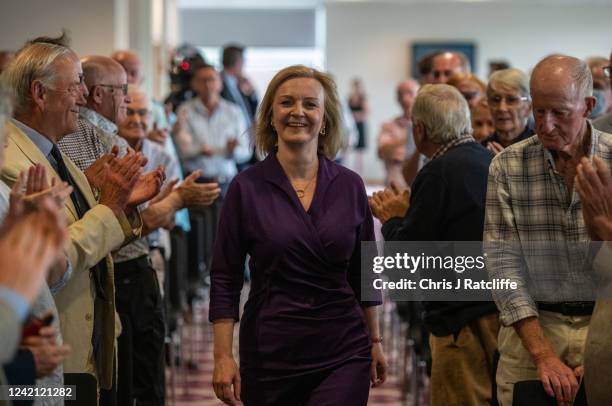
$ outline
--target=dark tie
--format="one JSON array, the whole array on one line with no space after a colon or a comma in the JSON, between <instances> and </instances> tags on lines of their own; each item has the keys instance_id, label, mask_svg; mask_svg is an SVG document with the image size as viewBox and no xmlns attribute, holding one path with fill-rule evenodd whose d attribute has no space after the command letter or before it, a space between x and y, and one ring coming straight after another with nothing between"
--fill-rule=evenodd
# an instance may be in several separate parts
<instances>
[{"instance_id":1,"label":"dark tie","mask_svg":"<svg viewBox=\"0 0 612 406\"><path fill-rule=\"evenodd\" d=\"M72 178L66 166L60 151L54 143L51 152L51 156L55 159L59 176L62 180L72 186L73 190L70 196L77 212L79 218L82 218L89 209L89 206L82 193Z\"/></svg>"},{"instance_id":2,"label":"dark tie","mask_svg":"<svg viewBox=\"0 0 612 406\"><path fill-rule=\"evenodd\" d=\"M100 262L93 266L90 270L92 278L94 282L96 293L94 301L94 321L92 339L92 343L94 355L97 364L100 365L102 355L101 352L103 323L102 316L106 300L106 296L103 283L107 277L108 271L105 257ZM61 179L72 187L71 199L78 214L79 219L83 217L90 207L81 191L74 181L66 166L61 153L57 146L54 144L51 151L52 156L56 162L57 171Z\"/></svg>"},{"instance_id":3,"label":"dark tie","mask_svg":"<svg viewBox=\"0 0 612 406\"><path fill-rule=\"evenodd\" d=\"M92 278L94 282L96 293L94 301L94 318L92 339L93 353L97 365L102 365L103 354L102 351L102 346L104 322L103 318L104 308L108 306L103 282L107 280L108 271L105 257L100 262L93 266L90 270ZM83 217L90 207L81 191L75 183L66 166L61 153L54 143L51 152L51 156L56 160L58 174L62 180L73 187L73 191L71 194L71 199L77 211L79 218Z\"/></svg>"}]
</instances>

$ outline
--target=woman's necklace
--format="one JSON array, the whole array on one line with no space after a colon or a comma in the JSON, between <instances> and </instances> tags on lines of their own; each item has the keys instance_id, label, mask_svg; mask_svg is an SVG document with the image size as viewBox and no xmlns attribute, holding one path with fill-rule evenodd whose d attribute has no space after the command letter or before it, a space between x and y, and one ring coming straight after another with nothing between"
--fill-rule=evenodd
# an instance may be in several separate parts
<instances>
[{"instance_id":1,"label":"woman's necklace","mask_svg":"<svg viewBox=\"0 0 612 406\"><path fill-rule=\"evenodd\" d=\"M305 198L304 197L306 192L314 180L317 176L318 170L314 175L308 182L306 185L301 188L296 188L292 182L292 187L293 187L299 199Z\"/></svg>"}]
</instances>

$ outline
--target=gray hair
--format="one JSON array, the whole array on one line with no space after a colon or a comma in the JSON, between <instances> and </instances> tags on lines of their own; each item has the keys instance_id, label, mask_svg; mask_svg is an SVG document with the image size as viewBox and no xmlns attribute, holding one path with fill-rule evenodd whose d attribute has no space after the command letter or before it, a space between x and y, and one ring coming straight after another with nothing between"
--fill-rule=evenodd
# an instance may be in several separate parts
<instances>
[{"instance_id":1,"label":"gray hair","mask_svg":"<svg viewBox=\"0 0 612 406\"><path fill-rule=\"evenodd\" d=\"M593 94L593 80L591 72L586 62L577 58L565 55L556 54L545 57L535 67L533 71L534 72L546 65L560 66L568 70L571 78L576 86L577 94L580 99L594 95ZM532 78L534 75L532 72Z\"/></svg>"},{"instance_id":2,"label":"gray hair","mask_svg":"<svg viewBox=\"0 0 612 406\"><path fill-rule=\"evenodd\" d=\"M521 94L521 96L530 98L529 78L525 73L518 69L514 68L510 68L508 69L498 70L491 74L487 88L487 95L489 96L496 91L494 89L499 89L517 91Z\"/></svg>"},{"instance_id":3,"label":"gray hair","mask_svg":"<svg viewBox=\"0 0 612 406\"><path fill-rule=\"evenodd\" d=\"M412 112L413 121L423 123L427 131L427 136L433 143L440 144L444 144L452 141L462 136L472 134L471 120L469 107L465 99L457 89L451 86L444 84L429 85L422 87L415 100Z\"/></svg>"},{"instance_id":4,"label":"gray hair","mask_svg":"<svg viewBox=\"0 0 612 406\"><path fill-rule=\"evenodd\" d=\"M2 74L2 80L11 91L16 110L22 110L26 108L31 96L31 83L35 80L39 80L46 86L51 86L55 81L57 77L57 72L52 68L58 58L75 55L71 49L62 45L49 42L30 42L18 51L14 59L8 66Z\"/></svg>"}]
</instances>

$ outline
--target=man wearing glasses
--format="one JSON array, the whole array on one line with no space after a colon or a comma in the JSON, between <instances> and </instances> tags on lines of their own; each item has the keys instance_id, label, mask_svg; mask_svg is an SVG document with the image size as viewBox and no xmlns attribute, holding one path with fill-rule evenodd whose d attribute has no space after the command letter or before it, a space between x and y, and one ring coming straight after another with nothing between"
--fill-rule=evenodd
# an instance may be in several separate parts
<instances>
[{"instance_id":1,"label":"man wearing glasses","mask_svg":"<svg viewBox=\"0 0 612 406\"><path fill-rule=\"evenodd\" d=\"M67 45L63 35L59 38L39 38L26 43L3 73L3 78L12 88L15 98L14 118L8 126L8 141L5 164L2 169L2 180L9 185L13 185L22 171L29 169L32 164L41 164L52 177L70 184L74 190L64 204L64 212L68 225L70 237L64 251L72 270L65 285L54 297L59 313L61 331L65 342L73 348L64 365L64 373L94 374L100 390L110 390L113 385L113 367L115 340L114 270L110 252L140 235L142 221L137 213L127 207L127 201L141 172L141 157L133 153L124 161L108 160L108 174L98 183L99 197L95 198L87 179L74 163L58 149L57 143L67 134L76 131L80 107L84 106L88 92L84 85L82 67L77 55Z\"/></svg>"},{"instance_id":2,"label":"man wearing glasses","mask_svg":"<svg viewBox=\"0 0 612 406\"><path fill-rule=\"evenodd\" d=\"M119 156L125 155L127 148L127 143L117 135L117 123L125 119L127 105L130 101L127 91L127 81L126 74L122 66L110 58L101 56L91 56L81 59L85 87L89 89L86 104L80 107L77 131L64 137L58 145L63 152L69 154L71 158L80 169L85 172L101 155L110 153L114 145L119 146ZM88 144L89 148L83 148L83 144Z\"/></svg>"},{"instance_id":3,"label":"man wearing glasses","mask_svg":"<svg viewBox=\"0 0 612 406\"><path fill-rule=\"evenodd\" d=\"M597 129L608 133L612 133L612 112L603 115L593 122L593 126ZM610 86L610 90L612 91L612 79L611 81L612 73L612 54L611 52L610 57L609 65L604 67L603 66L603 71L606 78L608 86Z\"/></svg>"},{"instance_id":4,"label":"man wearing glasses","mask_svg":"<svg viewBox=\"0 0 612 406\"><path fill-rule=\"evenodd\" d=\"M517 69L505 69L494 72L490 77L487 89L487 99L496 133L482 141L483 145L496 155L510 145L528 138L534 134L533 130L529 124L531 109L531 102L528 77L521 71Z\"/></svg>"}]
</instances>

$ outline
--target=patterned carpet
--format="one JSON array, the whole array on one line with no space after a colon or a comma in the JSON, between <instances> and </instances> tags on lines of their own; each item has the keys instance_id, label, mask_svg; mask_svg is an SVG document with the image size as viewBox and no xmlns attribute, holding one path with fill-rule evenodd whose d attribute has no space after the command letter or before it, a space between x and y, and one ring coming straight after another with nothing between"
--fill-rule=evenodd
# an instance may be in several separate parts
<instances>
[{"instance_id":1,"label":"patterned carpet","mask_svg":"<svg viewBox=\"0 0 612 406\"><path fill-rule=\"evenodd\" d=\"M184 368L177 368L174 372L174 378L171 370L167 369L167 405L174 406L220 406L224 404L216 399L212 386L213 361L212 330L207 321L206 306L201 306L194 317L194 324L184 326L184 334L182 354L184 359L188 359L191 355L198 370L188 370ZM401 395L397 378L392 375L383 386L371 390L368 405L373 406L381 405L390 406L402 406ZM389 362L393 363L394 359L388 355ZM173 392L172 385L173 380L175 389ZM181 372L181 369L188 372Z\"/></svg>"}]
</instances>

